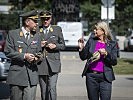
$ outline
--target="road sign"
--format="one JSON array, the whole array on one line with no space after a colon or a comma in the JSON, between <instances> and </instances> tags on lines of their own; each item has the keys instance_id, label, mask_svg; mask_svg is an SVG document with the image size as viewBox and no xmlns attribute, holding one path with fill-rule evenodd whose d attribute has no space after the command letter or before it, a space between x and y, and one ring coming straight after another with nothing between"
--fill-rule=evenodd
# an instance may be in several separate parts
<instances>
[{"instance_id":1,"label":"road sign","mask_svg":"<svg viewBox=\"0 0 133 100\"><path fill-rule=\"evenodd\" d=\"M101 6L101 19L115 19L115 7L113 6L111 8L108 9L108 12L107 12L107 8L103 6ZM108 16L107 16L107 13L108 13ZM108 18L107 18L108 17Z\"/></svg>"},{"instance_id":2,"label":"road sign","mask_svg":"<svg viewBox=\"0 0 133 100\"><path fill-rule=\"evenodd\" d=\"M115 1L116 0L101 0L104 6L107 7L111 8Z\"/></svg>"}]
</instances>

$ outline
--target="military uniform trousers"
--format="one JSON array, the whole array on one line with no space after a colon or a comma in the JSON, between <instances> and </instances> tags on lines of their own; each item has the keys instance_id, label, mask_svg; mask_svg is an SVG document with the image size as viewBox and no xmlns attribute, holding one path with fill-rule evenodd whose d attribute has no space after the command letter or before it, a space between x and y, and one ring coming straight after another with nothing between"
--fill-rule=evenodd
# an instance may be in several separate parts
<instances>
[{"instance_id":1,"label":"military uniform trousers","mask_svg":"<svg viewBox=\"0 0 133 100\"><path fill-rule=\"evenodd\" d=\"M39 77L39 81L41 92L41 96L42 100L56 100L57 99L56 88L57 81L58 77L58 73L54 73L52 72L48 62L47 59L44 58L43 61L43 65L45 69L44 71L46 71L44 73L40 73ZM40 67L39 65L38 69Z\"/></svg>"},{"instance_id":2,"label":"military uniform trousers","mask_svg":"<svg viewBox=\"0 0 133 100\"><path fill-rule=\"evenodd\" d=\"M36 91L37 85L29 86L31 85L25 86L20 86L14 85L10 85L11 94L10 95L10 100L37 100L35 99L36 97Z\"/></svg>"},{"instance_id":3,"label":"military uniform trousers","mask_svg":"<svg viewBox=\"0 0 133 100\"><path fill-rule=\"evenodd\" d=\"M56 86L58 77L58 74L56 73L52 75L41 75L39 76L39 80L41 91L41 96L42 100L57 100Z\"/></svg>"}]
</instances>

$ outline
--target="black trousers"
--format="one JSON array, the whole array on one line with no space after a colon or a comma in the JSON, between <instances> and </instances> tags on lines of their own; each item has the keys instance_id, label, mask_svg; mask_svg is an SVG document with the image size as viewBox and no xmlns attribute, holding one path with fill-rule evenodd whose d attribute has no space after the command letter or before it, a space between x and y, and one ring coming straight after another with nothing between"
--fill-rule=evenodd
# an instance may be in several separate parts
<instances>
[{"instance_id":1,"label":"black trousers","mask_svg":"<svg viewBox=\"0 0 133 100\"><path fill-rule=\"evenodd\" d=\"M86 76L86 86L88 95L88 99L91 100L99 100L100 97L100 100L111 100L112 85L112 82L108 82L105 78L103 73L87 73Z\"/></svg>"}]
</instances>

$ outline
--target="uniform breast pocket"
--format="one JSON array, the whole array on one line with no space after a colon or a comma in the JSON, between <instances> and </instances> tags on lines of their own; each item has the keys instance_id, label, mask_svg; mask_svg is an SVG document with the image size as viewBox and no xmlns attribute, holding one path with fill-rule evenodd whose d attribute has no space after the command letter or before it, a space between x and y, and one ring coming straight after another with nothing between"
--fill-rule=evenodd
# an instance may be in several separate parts
<instances>
[{"instance_id":1,"label":"uniform breast pocket","mask_svg":"<svg viewBox=\"0 0 133 100\"><path fill-rule=\"evenodd\" d=\"M23 52L23 48L25 48L23 43L16 43L15 46L15 50L21 53Z\"/></svg>"},{"instance_id":2,"label":"uniform breast pocket","mask_svg":"<svg viewBox=\"0 0 133 100\"><path fill-rule=\"evenodd\" d=\"M16 65L12 65L10 68L11 71L18 71L22 70L22 67L20 67Z\"/></svg>"},{"instance_id":3,"label":"uniform breast pocket","mask_svg":"<svg viewBox=\"0 0 133 100\"><path fill-rule=\"evenodd\" d=\"M55 36L54 40L57 42L58 42L58 36Z\"/></svg>"},{"instance_id":4,"label":"uniform breast pocket","mask_svg":"<svg viewBox=\"0 0 133 100\"><path fill-rule=\"evenodd\" d=\"M53 35L50 37L49 38L47 41L50 43L54 43L58 42L58 37L55 35Z\"/></svg>"},{"instance_id":5,"label":"uniform breast pocket","mask_svg":"<svg viewBox=\"0 0 133 100\"><path fill-rule=\"evenodd\" d=\"M33 54L37 52L37 45L36 44L32 45L34 44L30 45L30 47L28 47L28 52L33 53Z\"/></svg>"},{"instance_id":6,"label":"uniform breast pocket","mask_svg":"<svg viewBox=\"0 0 133 100\"><path fill-rule=\"evenodd\" d=\"M32 49L36 49L37 48L37 44L33 44L35 45L31 45L31 47Z\"/></svg>"},{"instance_id":7,"label":"uniform breast pocket","mask_svg":"<svg viewBox=\"0 0 133 100\"><path fill-rule=\"evenodd\" d=\"M37 51L37 45L35 44L30 46L32 53L36 53Z\"/></svg>"}]
</instances>

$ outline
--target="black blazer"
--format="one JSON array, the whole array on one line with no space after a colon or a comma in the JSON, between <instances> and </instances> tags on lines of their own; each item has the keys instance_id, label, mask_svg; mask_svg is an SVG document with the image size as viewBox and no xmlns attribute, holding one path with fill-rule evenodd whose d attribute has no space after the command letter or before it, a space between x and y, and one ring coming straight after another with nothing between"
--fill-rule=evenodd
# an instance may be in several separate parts
<instances>
[{"instance_id":1,"label":"black blazer","mask_svg":"<svg viewBox=\"0 0 133 100\"><path fill-rule=\"evenodd\" d=\"M106 57L104 59L104 74L106 79L110 82L114 80L115 80L115 78L112 66L116 65L117 63L117 50L116 41L107 41L106 46L106 48L105 48L108 53ZM94 52L95 47L96 43L98 40L99 39L94 38L90 38L87 42L85 46L82 51L79 51L79 55L81 60L86 60L90 58ZM87 63L90 64L90 62L87 62L86 64L83 72L82 75L83 76L85 75L88 67Z\"/></svg>"}]
</instances>

